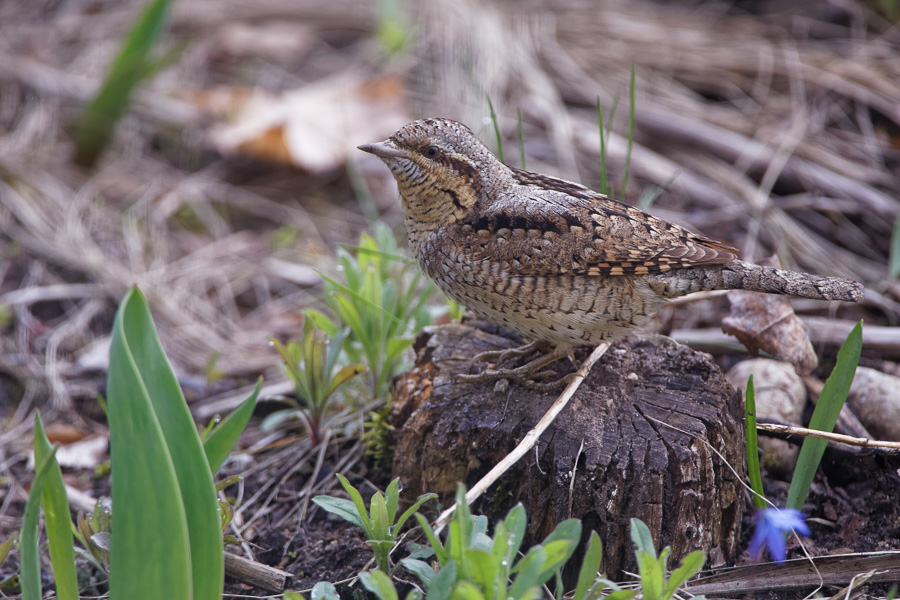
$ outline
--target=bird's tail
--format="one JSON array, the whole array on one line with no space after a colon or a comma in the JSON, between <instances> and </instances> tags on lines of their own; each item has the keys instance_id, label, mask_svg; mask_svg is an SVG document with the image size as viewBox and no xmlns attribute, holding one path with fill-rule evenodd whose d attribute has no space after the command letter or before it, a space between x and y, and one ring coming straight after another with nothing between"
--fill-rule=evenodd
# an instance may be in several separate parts
<instances>
[{"instance_id":1,"label":"bird's tail","mask_svg":"<svg viewBox=\"0 0 900 600\"><path fill-rule=\"evenodd\" d=\"M739 260L734 260L722 266L721 275L721 287L709 289L740 289L822 300L832 300L858 302L863 299L863 286L855 281L779 269L747 263Z\"/></svg>"}]
</instances>

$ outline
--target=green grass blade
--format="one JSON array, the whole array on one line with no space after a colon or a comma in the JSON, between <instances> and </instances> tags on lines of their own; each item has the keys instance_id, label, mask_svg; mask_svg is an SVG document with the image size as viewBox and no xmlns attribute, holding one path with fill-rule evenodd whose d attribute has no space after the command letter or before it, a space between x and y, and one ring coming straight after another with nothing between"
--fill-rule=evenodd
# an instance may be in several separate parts
<instances>
[{"instance_id":1,"label":"green grass blade","mask_svg":"<svg viewBox=\"0 0 900 600\"><path fill-rule=\"evenodd\" d=\"M75 565L73 533L66 492L59 464L51 455L53 450L45 432L40 413L36 411L35 418L34 446L35 462L41 464L49 457L41 498L57 595L60 600L78 600L78 585Z\"/></svg>"},{"instance_id":2,"label":"green grass blade","mask_svg":"<svg viewBox=\"0 0 900 600\"><path fill-rule=\"evenodd\" d=\"M119 307L113 329L108 380L108 412L112 462L112 497L116 512L111 538L110 567L110 597L114 600L124 599L147 600L162 597L192 598L191 558L187 519L172 458L146 385L147 377L139 369L132 346L139 343L142 318L134 312L144 300L136 289L131 289ZM159 535L161 529L165 530L165 536Z\"/></svg>"},{"instance_id":3,"label":"green grass blade","mask_svg":"<svg viewBox=\"0 0 900 600\"><path fill-rule=\"evenodd\" d=\"M418 513L413 513L430 544L434 550L435 556L441 565L447 565L450 558L449 554L440 540L435 533L427 519Z\"/></svg>"},{"instance_id":4,"label":"green grass blade","mask_svg":"<svg viewBox=\"0 0 900 600\"><path fill-rule=\"evenodd\" d=\"M346 244L340 244L339 248L349 251L353 251L358 253L363 252L392 261L412 265L417 264L416 260L407 256L394 252L390 252L366 247L360 245Z\"/></svg>"},{"instance_id":5,"label":"green grass blade","mask_svg":"<svg viewBox=\"0 0 900 600\"><path fill-rule=\"evenodd\" d=\"M753 376L750 375L747 385L745 408L745 428L748 475L751 488L754 492L753 497L754 504L757 509L764 509L766 505L760 470L757 431L757 424Z\"/></svg>"},{"instance_id":6,"label":"green grass blade","mask_svg":"<svg viewBox=\"0 0 900 600\"><path fill-rule=\"evenodd\" d=\"M30 494L24 512L22 529L20 535L19 552L21 577L20 581L23 600L41 600L41 576L38 537L38 529L40 500L51 460L55 458L55 449L52 449L37 466Z\"/></svg>"},{"instance_id":7,"label":"green grass blade","mask_svg":"<svg viewBox=\"0 0 900 600\"><path fill-rule=\"evenodd\" d=\"M629 128L628 141L623 175L620 193L620 199L624 201L627 184L629 178L630 164L633 145L635 118L635 68L632 64L630 87L629 92L630 98L629 121Z\"/></svg>"},{"instance_id":8,"label":"green grass blade","mask_svg":"<svg viewBox=\"0 0 900 600\"><path fill-rule=\"evenodd\" d=\"M75 159L78 164L90 166L94 163L111 135L115 125L128 109L130 97L141 81L158 68L147 56L165 27L170 0L153 0L149 4L124 41L122 48L95 98L85 109L78 124Z\"/></svg>"},{"instance_id":9,"label":"green grass blade","mask_svg":"<svg viewBox=\"0 0 900 600\"><path fill-rule=\"evenodd\" d=\"M517 107L517 135L519 147L520 161L522 170L526 170L526 161L524 145L524 141L522 121L521 111Z\"/></svg>"},{"instance_id":10,"label":"green grass blade","mask_svg":"<svg viewBox=\"0 0 900 600\"><path fill-rule=\"evenodd\" d=\"M601 194L608 195L607 167L606 154L606 136L603 124L603 115L602 106L598 95L597 100L598 123L600 139L600 175L599 190Z\"/></svg>"},{"instance_id":11,"label":"green grass blade","mask_svg":"<svg viewBox=\"0 0 900 600\"><path fill-rule=\"evenodd\" d=\"M833 429L850 389L860 357L862 345L862 321L852 330L839 351L836 364L823 389L810 421L809 428L829 432ZM789 490L786 507L800 510L808 495L811 484L827 445L827 440L818 438L806 437L803 442Z\"/></svg>"},{"instance_id":12,"label":"green grass blade","mask_svg":"<svg viewBox=\"0 0 900 600\"><path fill-rule=\"evenodd\" d=\"M367 307L379 312L398 324L404 324L397 317L378 304L370 300L358 292L342 284L331 278L320 273L321 277L340 291L346 293L350 298L359 302L361 306ZM357 326L361 331L365 329L361 321L356 319ZM350 329L357 333L352 324Z\"/></svg>"},{"instance_id":13,"label":"green grass blade","mask_svg":"<svg viewBox=\"0 0 900 600\"><path fill-rule=\"evenodd\" d=\"M429 493L420 495L416 501L408 508L404 512L396 522L395 527L395 532L400 530L405 522L426 502L430 500L438 497L437 494Z\"/></svg>"},{"instance_id":14,"label":"green grass blade","mask_svg":"<svg viewBox=\"0 0 900 600\"><path fill-rule=\"evenodd\" d=\"M204 449L211 473L216 473L221 465L230 453L253 413L264 380L260 377L251 395L211 432L203 444Z\"/></svg>"},{"instance_id":15,"label":"green grass blade","mask_svg":"<svg viewBox=\"0 0 900 600\"><path fill-rule=\"evenodd\" d=\"M491 98L487 95L487 100L489 107L491 120L494 128L497 146L497 155L500 161L504 161L503 155L502 140L500 129L498 123L497 116L492 103Z\"/></svg>"}]
</instances>

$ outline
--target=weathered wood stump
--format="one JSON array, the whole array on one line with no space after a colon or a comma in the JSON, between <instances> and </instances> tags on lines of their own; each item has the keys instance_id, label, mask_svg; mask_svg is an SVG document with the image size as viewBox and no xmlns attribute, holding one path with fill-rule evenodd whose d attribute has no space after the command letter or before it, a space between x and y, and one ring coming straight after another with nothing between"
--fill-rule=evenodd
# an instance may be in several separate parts
<instances>
[{"instance_id":1,"label":"weathered wood stump","mask_svg":"<svg viewBox=\"0 0 900 600\"><path fill-rule=\"evenodd\" d=\"M743 503L742 490L732 470L704 443L713 446L742 475L745 463L742 399L707 355L670 342L630 341L615 344L595 366L572 400L541 439L537 447L495 484L473 509L498 519L519 501L523 503L529 519L527 545L538 542L563 520L572 517L583 519L585 537L595 529L604 543L604 570L611 577L621 577L623 570L637 571L629 531L629 518L640 518L648 525L658 546L671 545L674 561L697 549L708 552L708 565L730 563L736 556ZM392 417L399 438L393 468L410 495L436 491L449 504L458 481L471 487L534 426L560 392L540 393L512 384L455 384L453 375L467 371L470 359L481 351L514 347L519 343L495 328L491 331L456 323L426 329L416 341L417 365L397 380Z\"/></svg>"}]
</instances>

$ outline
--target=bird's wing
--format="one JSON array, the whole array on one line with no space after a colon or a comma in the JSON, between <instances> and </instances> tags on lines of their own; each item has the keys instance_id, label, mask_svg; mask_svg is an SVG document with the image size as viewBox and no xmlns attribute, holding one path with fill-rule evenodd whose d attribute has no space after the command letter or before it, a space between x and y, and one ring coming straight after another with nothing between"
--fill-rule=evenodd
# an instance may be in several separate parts
<instances>
[{"instance_id":1,"label":"bird's wing","mask_svg":"<svg viewBox=\"0 0 900 600\"><path fill-rule=\"evenodd\" d=\"M500 262L511 275L547 275L570 274L591 276L637 274L667 271L676 268L708 264L724 264L736 258L737 250L731 246L695 234L686 229L572 183L554 179L527 173L530 185L519 187L515 193L494 198L470 212L466 219L456 224L459 249L473 265L487 260Z\"/></svg>"}]
</instances>

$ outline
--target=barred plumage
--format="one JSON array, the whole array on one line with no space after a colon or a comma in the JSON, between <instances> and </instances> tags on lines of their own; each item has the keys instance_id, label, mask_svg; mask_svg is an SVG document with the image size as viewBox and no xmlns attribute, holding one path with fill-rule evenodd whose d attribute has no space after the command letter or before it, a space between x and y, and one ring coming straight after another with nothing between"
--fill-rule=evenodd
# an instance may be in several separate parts
<instances>
[{"instance_id":1,"label":"barred plumage","mask_svg":"<svg viewBox=\"0 0 900 600\"><path fill-rule=\"evenodd\" d=\"M446 119L424 119L406 125L384 142L359 147L380 157L395 175L404 205L411 249L425 271L450 296L479 315L534 340L551 342L564 349L620 338L649 319L671 298L702 290L741 289L827 300L860 301L863 287L856 282L763 267L738 260L736 248L702 236L569 181L511 168L499 161L465 125Z\"/></svg>"}]
</instances>

